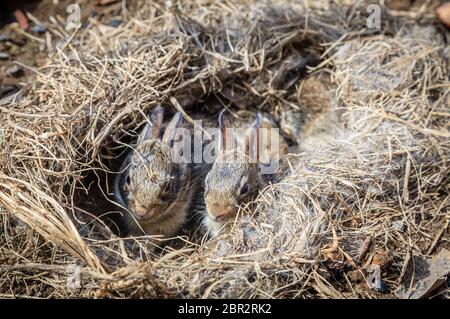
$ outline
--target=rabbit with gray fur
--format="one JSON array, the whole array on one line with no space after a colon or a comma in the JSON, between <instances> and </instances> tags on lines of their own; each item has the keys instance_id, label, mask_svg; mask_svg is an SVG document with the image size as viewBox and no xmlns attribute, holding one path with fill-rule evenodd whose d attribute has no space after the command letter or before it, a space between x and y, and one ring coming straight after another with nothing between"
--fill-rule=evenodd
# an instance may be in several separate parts
<instances>
[{"instance_id":1,"label":"rabbit with gray fur","mask_svg":"<svg viewBox=\"0 0 450 319\"><path fill-rule=\"evenodd\" d=\"M128 217L128 231L130 235L162 235L166 237L174 236L187 221L189 214L194 208L194 198L201 190L204 177L206 173L204 165L195 165L191 163L178 163L173 160L172 153L177 129L182 125L183 121L181 113L176 113L171 121L164 127L163 117L164 109L159 106L153 110L151 117L151 123L146 124L139 136L136 146L123 163L121 171L115 182L114 193L117 202L131 213Z\"/></svg>"},{"instance_id":2,"label":"rabbit with gray fur","mask_svg":"<svg viewBox=\"0 0 450 319\"><path fill-rule=\"evenodd\" d=\"M266 144L260 142L261 127L272 129L277 127L267 118L263 118L262 113L257 113L256 118L250 126L241 134L231 134L226 126L223 111L219 116L220 135L218 153L211 169L206 176L204 197L206 206L202 223L209 234L214 236L218 235L224 225L235 217L241 205L249 202L255 198L273 175L265 175L261 174L262 155L269 155L270 159L280 160L282 155L286 154L288 149L286 142L278 134L279 144L273 150L275 154L267 154ZM250 121L233 121L245 127L249 125ZM260 150L262 144L264 148Z\"/></svg>"}]
</instances>

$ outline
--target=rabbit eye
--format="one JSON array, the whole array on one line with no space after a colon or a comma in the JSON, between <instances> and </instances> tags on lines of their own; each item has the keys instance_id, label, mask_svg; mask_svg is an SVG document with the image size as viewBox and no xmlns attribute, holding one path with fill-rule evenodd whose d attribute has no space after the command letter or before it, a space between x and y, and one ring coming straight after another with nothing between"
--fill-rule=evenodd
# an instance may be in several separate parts
<instances>
[{"instance_id":1,"label":"rabbit eye","mask_svg":"<svg viewBox=\"0 0 450 319\"><path fill-rule=\"evenodd\" d=\"M129 175L128 174L125 178L124 184L122 186L122 191L127 192L129 192L130 184L130 182L131 180Z\"/></svg>"},{"instance_id":2,"label":"rabbit eye","mask_svg":"<svg viewBox=\"0 0 450 319\"><path fill-rule=\"evenodd\" d=\"M243 185L241 189L240 194L241 197L245 196L249 193L250 189L248 184L247 183Z\"/></svg>"}]
</instances>

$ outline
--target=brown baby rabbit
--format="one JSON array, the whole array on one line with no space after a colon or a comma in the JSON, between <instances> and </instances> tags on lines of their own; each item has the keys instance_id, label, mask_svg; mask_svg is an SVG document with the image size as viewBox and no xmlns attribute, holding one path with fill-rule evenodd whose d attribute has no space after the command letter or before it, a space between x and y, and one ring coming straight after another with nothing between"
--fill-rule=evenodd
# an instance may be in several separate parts
<instances>
[{"instance_id":1,"label":"brown baby rabbit","mask_svg":"<svg viewBox=\"0 0 450 319\"><path fill-rule=\"evenodd\" d=\"M194 195L201 191L201 184L206 172L202 176L201 169L189 163L178 163L173 160L172 153L176 131L183 122L182 113L176 113L172 120L167 124L164 131L163 115L164 109L158 105L154 110L151 116L151 123L146 124L139 136L136 147L124 162L120 175L116 180L114 193L117 201L131 212L129 223L129 235L162 235L166 237L174 236L186 221L193 205Z\"/></svg>"},{"instance_id":2,"label":"brown baby rabbit","mask_svg":"<svg viewBox=\"0 0 450 319\"><path fill-rule=\"evenodd\" d=\"M262 166L267 159L278 161L287 151L287 143L277 134L278 144L272 146L273 155L266 149L269 145L261 139L261 128L274 129L275 127L267 118L263 118L260 112L248 129L244 130L241 134L235 134L226 127L223 111L219 116L220 135L217 156L214 163L205 180L205 196L206 212L204 213L203 224L206 228L208 233L214 236L217 235L226 222L232 220L236 215L241 204L248 203L257 196L259 192L267 183L269 178L273 178L274 174L262 174ZM233 121L247 128L250 121L243 122ZM272 131L278 134L278 130Z\"/></svg>"}]
</instances>

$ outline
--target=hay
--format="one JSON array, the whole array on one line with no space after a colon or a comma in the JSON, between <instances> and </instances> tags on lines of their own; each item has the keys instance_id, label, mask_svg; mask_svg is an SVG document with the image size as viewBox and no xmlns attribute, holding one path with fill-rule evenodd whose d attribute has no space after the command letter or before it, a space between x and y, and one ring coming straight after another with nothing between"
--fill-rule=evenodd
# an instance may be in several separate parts
<instances>
[{"instance_id":1,"label":"hay","mask_svg":"<svg viewBox=\"0 0 450 319\"><path fill-rule=\"evenodd\" d=\"M2 226L0 253L0 293L5 296L62 297L201 297L300 298L379 297L384 295L367 287L367 267L376 263L381 267L388 294L395 297L411 255L429 256L440 245L448 245L448 228L435 237L449 216L449 68L447 40L441 30L427 15L419 16L424 27L411 17L397 18L383 12L383 33L365 29L365 6L328 6L319 1L307 10L301 4L289 5L284 2L205 2L146 4L134 15L124 12L125 23L116 28L103 25L94 20L49 57L47 64L37 69L35 78L13 102L0 106L0 218ZM114 234L113 223L106 224L80 207L96 206L91 194L100 189L110 192L99 180L114 170L114 158L120 159L131 132L143 122L150 109L159 103L175 106L189 112L194 110L209 116L224 107L219 103L210 103L212 97L229 107L268 111L278 115L294 111L309 120L313 107L299 93L302 80L279 78L276 73L285 63L309 55L322 57L316 67L302 74L323 72L329 75L331 86L329 112L340 123L328 143L289 156L289 171L280 182L267 187L252 205L255 214L241 214L231 231L215 239L191 243L185 238L176 248L167 246L160 255L154 255L147 247L148 239L123 239ZM70 284L70 279L79 274L80 286ZM359 282L351 277L355 271L365 275Z\"/></svg>"}]
</instances>

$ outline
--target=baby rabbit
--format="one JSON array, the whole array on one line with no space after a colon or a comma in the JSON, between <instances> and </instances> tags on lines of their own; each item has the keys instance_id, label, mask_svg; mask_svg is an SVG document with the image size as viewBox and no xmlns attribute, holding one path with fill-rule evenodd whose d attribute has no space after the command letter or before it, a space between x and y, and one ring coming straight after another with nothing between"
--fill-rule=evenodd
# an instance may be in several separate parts
<instances>
[{"instance_id":1,"label":"baby rabbit","mask_svg":"<svg viewBox=\"0 0 450 319\"><path fill-rule=\"evenodd\" d=\"M278 130L272 131L277 133L278 145L272 148L273 154L266 151L267 144L261 143L261 127L273 129L274 125L262 117L261 113L257 113L256 118L249 128L241 134L231 134L226 127L223 112L219 116L220 135L217 156L205 180L205 197L206 211L202 222L209 234L216 236L225 223L236 216L240 205L249 202L257 196L259 192L267 183L267 179L273 175L263 175L261 171L263 161L262 156L269 157L273 160L278 161L281 155L287 153L287 144L278 134ZM248 127L248 122L242 124Z\"/></svg>"},{"instance_id":2,"label":"baby rabbit","mask_svg":"<svg viewBox=\"0 0 450 319\"><path fill-rule=\"evenodd\" d=\"M148 235L163 235L167 237L175 235L185 222L192 205L194 196L200 189L202 178L194 166L188 163L174 163L172 156L172 152L176 131L183 122L181 113L176 113L172 120L168 123L164 132L163 123L163 107L157 106L151 116L151 123L146 124L139 136L136 146L124 162L120 176L116 179L114 192L116 201L129 210L132 215L128 223L129 235L140 235L144 233Z\"/></svg>"}]
</instances>

